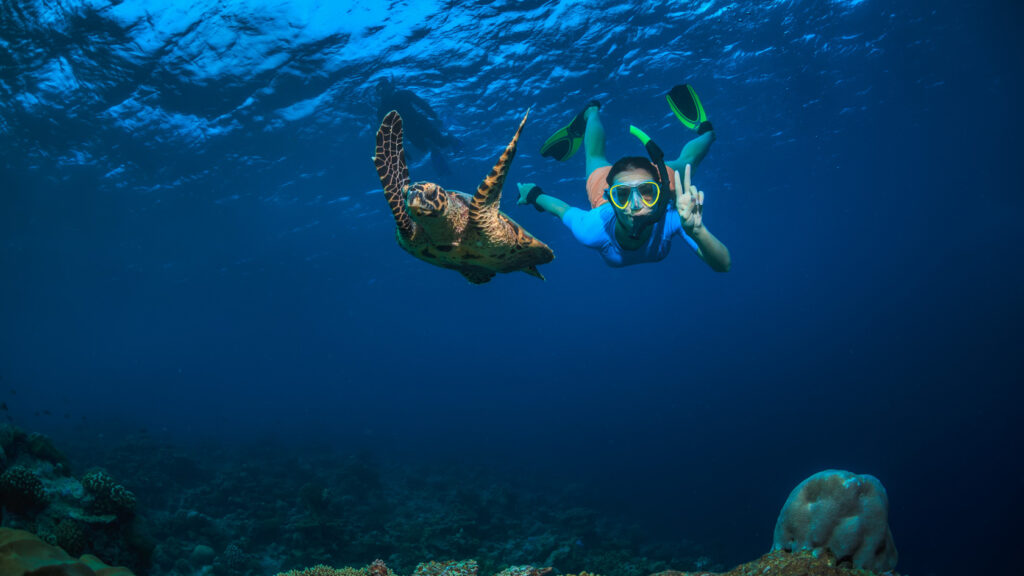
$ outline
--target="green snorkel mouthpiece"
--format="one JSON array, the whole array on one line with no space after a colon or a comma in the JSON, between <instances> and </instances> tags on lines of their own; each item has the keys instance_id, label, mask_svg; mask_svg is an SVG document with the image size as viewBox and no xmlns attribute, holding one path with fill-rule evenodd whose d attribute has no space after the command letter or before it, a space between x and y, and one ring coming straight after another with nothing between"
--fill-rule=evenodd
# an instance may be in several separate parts
<instances>
[{"instance_id":1,"label":"green snorkel mouthpiece","mask_svg":"<svg viewBox=\"0 0 1024 576\"><path fill-rule=\"evenodd\" d=\"M644 146L646 147L648 143L651 140L649 136L639 128L633 125L630 125L629 130L631 135L632 135L639 139Z\"/></svg>"},{"instance_id":2,"label":"green snorkel mouthpiece","mask_svg":"<svg viewBox=\"0 0 1024 576\"><path fill-rule=\"evenodd\" d=\"M652 162L656 166L659 173L660 185L667 191L671 186L667 169L664 159L664 153L656 143L642 130L634 125L630 125L630 134L638 138L645 148Z\"/></svg>"}]
</instances>

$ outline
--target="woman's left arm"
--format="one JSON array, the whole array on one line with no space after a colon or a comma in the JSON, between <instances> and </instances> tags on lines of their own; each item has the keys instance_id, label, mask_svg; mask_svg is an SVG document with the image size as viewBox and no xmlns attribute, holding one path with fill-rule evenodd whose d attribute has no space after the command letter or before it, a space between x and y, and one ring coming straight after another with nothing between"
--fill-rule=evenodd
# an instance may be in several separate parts
<instances>
[{"instance_id":1,"label":"woman's left arm","mask_svg":"<svg viewBox=\"0 0 1024 576\"><path fill-rule=\"evenodd\" d=\"M683 231L697 244L701 258L716 272L728 272L731 267L731 259L729 251L725 245L720 241L703 225L702 216L704 200L704 194L691 184L691 167L688 163L684 170L684 175L681 182L679 171L675 172L676 207L680 218Z\"/></svg>"}]
</instances>

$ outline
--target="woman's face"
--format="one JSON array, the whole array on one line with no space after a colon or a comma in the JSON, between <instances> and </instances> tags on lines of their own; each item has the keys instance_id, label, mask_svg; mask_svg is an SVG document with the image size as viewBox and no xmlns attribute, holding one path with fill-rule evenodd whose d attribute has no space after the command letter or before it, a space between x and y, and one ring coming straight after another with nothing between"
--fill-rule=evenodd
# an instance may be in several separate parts
<instances>
[{"instance_id":1,"label":"woman's face","mask_svg":"<svg viewBox=\"0 0 1024 576\"><path fill-rule=\"evenodd\" d=\"M614 177L612 185L623 184L637 184L651 181L656 179L650 171L640 168L632 168L620 172ZM626 209L622 209L612 203L617 214L627 218L633 215L642 215L650 212L654 209L639 202L629 202Z\"/></svg>"}]
</instances>

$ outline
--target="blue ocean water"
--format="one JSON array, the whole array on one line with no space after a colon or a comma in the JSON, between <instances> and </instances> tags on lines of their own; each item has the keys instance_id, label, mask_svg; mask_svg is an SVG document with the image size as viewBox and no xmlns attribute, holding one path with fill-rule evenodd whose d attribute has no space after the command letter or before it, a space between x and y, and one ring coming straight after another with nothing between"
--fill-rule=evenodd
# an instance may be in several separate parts
<instances>
[{"instance_id":1,"label":"blue ocean water","mask_svg":"<svg viewBox=\"0 0 1024 576\"><path fill-rule=\"evenodd\" d=\"M770 548L775 517L792 487L817 470L840 468L876 475L887 488L900 572L912 574L978 573L1003 567L1017 540L1024 472L1019 455L1022 297L1019 160L1021 66L1015 28L1021 10L1010 2L861 1L685 2L409 2L5 0L0 10L0 392L17 426L49 435L89 463L89 446L103 453L141 427L161 442L184 447L207 442L299 452L310 445L371 453L392 464L472 463L515 482L574 489L594 510L638 525L649 538L697 541L725 566L756 558ZM551 216L515 204L515 187L506 188L501 208L555 250L556 261L542 267L546 281L515 273L478 286L402 252L371 159L378 118L374 87L384 78L427 99L462 149L449 152L453 173L440 176L427 155L412 160L411 176L470 191L486 175L527 109L531 111L509 179L535 182L574 206L586 206L582 154L562 164L540 157L540 144L593 97L601 100L610 158L644 153L627 128L640 125L673 155L693 136L673 118L663 96L676 83L695 85L719 136L694 181L706 194L704 222L732 251L732 271L716 275L680 245L661 263L612 270Z\"/></svg>"}]
</instances>

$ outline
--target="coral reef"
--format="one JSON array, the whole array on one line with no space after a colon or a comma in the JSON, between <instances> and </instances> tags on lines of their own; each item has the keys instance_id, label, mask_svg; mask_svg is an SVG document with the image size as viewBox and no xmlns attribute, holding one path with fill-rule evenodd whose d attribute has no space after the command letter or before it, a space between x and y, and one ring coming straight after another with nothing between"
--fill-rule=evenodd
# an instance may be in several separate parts
<instances>
[{"instance_id":1,"label":"coral reef","mask_svg":"<svg viewBox=\"0 0 1024 576\"><path fill-rule=\"evenodd\" d=\"M338 569L329 567L325 565L319 565L301 570L296 570L280 573L276 576L395 576L395 574L382 560L378 559L365 568L359 569L347 567ZM467 560L463 561L432 561L418 564L412 576L476 576L478 568L476 560ZM517 573L517 576L541 576L541 574L527 572Z\"/></svg>"},{"instance_id":2,"label":"coral reef","mask_svg":"<svg viewBox=\"0 0 1024 576\"><path fill-rule=\"evenodd\" d=\"M370 576L395 576L393 571L391 571L381 559L377 559L372 564L367 567L367 574Z\"/></svg>"},{"instance_id":3,"label":"coral reef","mask_svg":"<svg viewBox=\"0 0 1024 576\"><path fill-rule=\"evenodd\" d=\"M546 576L554 570L549 567L541 568L537 568L527 565L521 565L519 566L511 566L497 573L496 576Z\"/></svg>"},{"instance_id":4,"label":"coral reef","mask_svg":"<svg viewBox=\"0 0 1024 576\"><path fill-rule=\"evenodd\" d=\"M86 555L76 559L60 548L47 544L29 532L0 527L0 573L4 576L28 576L33 575L64 576L134 576L128 568L108 566L94 556Z\"/></svg>"},{"instance_id":5,"label":"coral reef","mask_svg":"<svg viewBox=\"0 0 1024 576\"><path fill-rule=\"evenodd\" d=\"M413 573L413 576L477 576L478 566L476 560L466 560L462 561L432 561L418 564Z\"/></svg>"},{"instance_id":6,"label":"coral reef","mask_svg":"<svg viewBox=\"0 0 1024 576\"><path fill-rule=\"evenodd\" d=\"M299 570L291 570L287 572L280 573L276 576L368 576L367 569L342 568L338 569L323 565L317 565L310 568Z\"/></svg>"},{"instance_id":7,"label":"coral reef","mask_svg":"<svg viewBox=\"0 0 1024 576\"><path fill-rule=\"evenodd\" d=\"M888 499L884 487L874 476L858 475L842 470L825 470L808 477L792 491L781 511L776 524L772 550L798 551L807 550L820 554L826 550L842 564L880 572L895 569L897 554L888 523Z\"/></svg>"},{"instance_id":8,"label":"coral reef","mask_svg":"<svg viewBox=\"0 0 1024 576\"><path fill-rule=\"evenodd\" d=\"M18 428L7 422L0 422L0 448L5 454L11 450L20 431Z\"/></svg>"},{"instance_id":9,"label":"coral reef","mask_svg":"<svg viewBox=\"0 0 1024 576\"><path fill-rule=\"evenodd\" d=\"M49 437L38 433L26 433L16 426L8 422L0 423L0 465L13 464L20 460L28 460L48 463L58 475L70 475L70 463L67 457L57 449Z\"/></svg>"},{"instance_id":10,"label":"coral reef","mask_svg":"<svg viewBox=\"0 0 1024 576\"><path fill-rule=\"evenodd\" d=\"M856 569L837 565L835 558L829 554L816 554L810 551L804 551L793 553L780 550L776 550L765 555L757 560L743 564L727 572L684 572L668 571L660 572L651 576L819 576L872 576L872 572L862 569Z\"/></svg>"},{"instance_id":11,"label":"coral reef","mask_svg":"<svg viewBox=\"0 0 1024 576\"><path fill-rule=\"evenodd\" d=\"M92 512L101 515L114 515L120 518L129 518L134 512L136 504L136 499L133 493L114 481L108 474L99 470L88 472L80 481L92 498L90 506Z\"/></svg>"},{"instance_id":12,"label":"coral reef","mask_svg":"<svg viewBox=\"0 0 1024 576\"><path fill-rule=\"evenodd\" d=\"M33 532L43 543L59 546L72 555L76 556L88 551L114 563L127 565L138 571L145 571L152 546L134 515L136 503L134 495L103 472L91 472L79 480L70 475L71 467L69 461L47 436L35 433L27 433L8 423L0 424L0 444L4 457L0 462L0 502L5 513L3 519L5 525Z\"/></svg>"},{"instance_id":13,"label":"coral reef","mask_svg":"<svg viewBox=\"0 0 1024 576\"><path fill-rule=\"evenodd\" d=\"M64 519L57 524L53 532L55 543L71 555L76 556L80 555L86 551L89 545L89 539L82 523L69 519Z\"/></svg>"},{"instance_id":14,"label":"coral reef","mask_svg":"<svg viewBox=\"0 0 1024 576\"><path fill-rule=\"evenodd\" d=\"M69 475L71 471L70 463L67 457L57 449L50 438L44 435L37 433L29 433L25 439L27 453L38 460L54 464L56 472L62 475Z\"/></svg>"},{"instance_id":15,"label":"coral reef","mask_svg":"<svg viewBox=\"0 0 1024 576\"><path fill-rule=\"evenodd\" d=\"M775 550L754 561L746 563L726 572L711 572L705 571L683 572L671 570L660 571L650 576L862 576L872 576L875 572L838 565L834 556L829 553L817 553L807 550L794 553L780 550ZM368 569L341 568L337 569L322 565L311 568L280 573L275 576L367 576ZM471 564L475 569L475 563L471 560L463 563L447 562L429 562L421 573L419 566L413 576L428 574L433 575L458 573L461 569L458 564L467 569ZM528 565L508 567L494 576L545 576L551 572L552 568L536 568ZM598 576L593 573L584 571L569 576Z\"/></svg>"},{"instance_id":16,"label":"coral reef","mask_svg":"<svg viewBox=\"0 0 1024 576\"><path fill-rule=\"evenodd\" d=\"M41 442L30 452L25 433L0 425L1 470L18 486L31 484L37 497L40 484L47 506L28 515L11 510L10 523L33 530L43 542L56 543L74 554L87 551L151 576L395 576L396 572L413 576L548 576L552 574L622 576L658 573L664 576L724 574L734 576L805 574L847 576L891 569L896 557L888 530L886 493L877 480L830 471L811 477L793 491L777 523L777 550L728 572L709 558L704 548L682 540L654 542L634 529L579 505L579 486L514 490L505 478L468 465L434 464L384 466L366 452L345 456L331 451L302 453L259 446L251 451L206 446L196 459L143 436L129 436L104 455L102 446L83 444L90 466L104 466L81 477L62 476L57 464L37 458L53 452ZM889 564L865 564L849 542L882 543L874 549L892 553ZM330 567L361 564L368 558L385 558L360 569ZM141 517L153 518L151 538L142 528ZM670 573L669 568L702 571Z\"/></svg>"},{"instance_id":17,"label":"coral reef","mask_svg":"<svg viewBox=\"0 0 1024 576\"><path fill-rule=\"evenodd\" d=\"M758 559L725 572L661 570L651 576L761 576L768 574L779 576L869 576L873 574L894 575L896 557L887 520L888 499L881 484L875 477L836 470L827 470L813 475L799 484L789 496L776 524L773 550ZM432 561L418 564L412 576L477 576L478 568L476 561ZM507 567L495 576L546 576L552 569L522 565ZM619 559L619 564L610 568L636 574L640 572L625 559ZM335 576L330 567L317 566L324 576ZM570 511L569 515L588 517L587 511ZM306 576L301 572L293 572L284 576ZM594 573L581 571L578 576L594 576ZM322 576L320 571L309 576Z\"/></svg>"},{"instance_id":18,"label":"coral reef","mask_svg":"<svg viewBox=\"0 0 1024 576\"><path fill-rule=\"evenodd\" d=\"M358 565L370 558L384 558L398 573L411 574L422 561L474 557L481 574L493 574L511 565L544 564L549 557L563 574L599 566L607 576L623 576L675 567L691 568L706 552L691 542L668 542L657 548L641 544L635 531L587 509L561 504L576 497L577 488L550 492L513 490L503 477L485 474L471 466L384 466L367 453L347 455L308 453L298 456L285 451L264 450L249 455L244 450L207 448L201 464L190 463L196 475L191 486L171 476L172 470L155 466L175 452L135 436L106 457L89 463L102 466L118 479L130 480L138 495L160 487L159 508L145 509L145 516L156 519L153 534L158 543L151 572L158 575L185 576L205 571L214 576L259 576L317 565L332 566ZM193 551L200 545L214 551L213 560L195 558ZM143 472L144 483L131 475ZM186 463L180 453L172 457Z\"/></svg>"},{"instance_id":19,"label":"coral reef","mask_svg":"<svg viewBox=\"0 0 1024 576\"><path fill-rule=\"evenodd\" d=\"M9 510L21 514L26 514L43 509L47 504L47 499L42 481L36 474L24 466L15 465L0 474L0 503Z\"/></svg>"}]
</instances>

